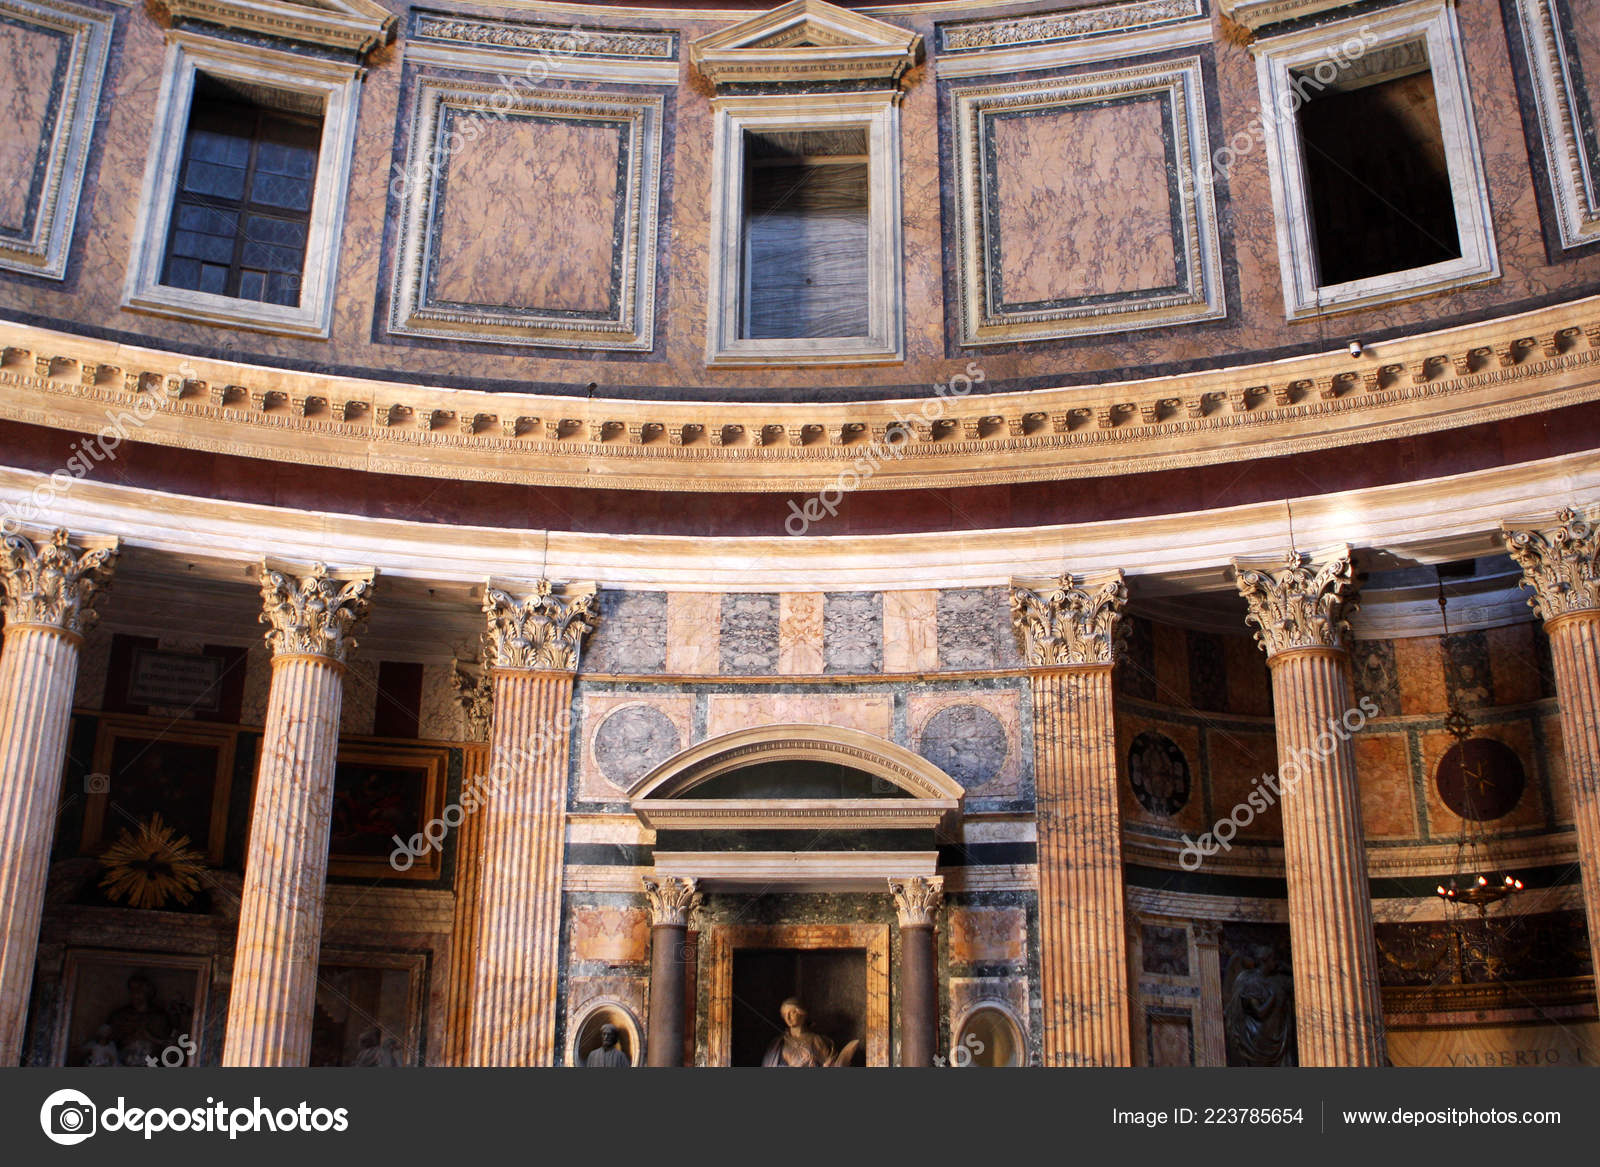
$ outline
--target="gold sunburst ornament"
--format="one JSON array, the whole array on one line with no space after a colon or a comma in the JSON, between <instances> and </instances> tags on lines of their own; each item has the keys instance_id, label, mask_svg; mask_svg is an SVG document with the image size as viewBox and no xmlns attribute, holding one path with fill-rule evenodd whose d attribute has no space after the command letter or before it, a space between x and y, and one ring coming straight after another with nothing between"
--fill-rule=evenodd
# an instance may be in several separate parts
<instances>
[{"instance_id":1,"label":"gold sunburst ornament","mask_svg":"<svg viewBox=\"0 0 1600 1167\"><path fill-rule=\"evenodd\" d=\"M133 830L125 830L100 858L106 872L100 883L112 901L126 900L135 908L160 908L173 899L179 904L189 904L198 890L204 869L204 856L191 848L189 837L178 834L156 814Z\"/></svg>"}]
</instances>

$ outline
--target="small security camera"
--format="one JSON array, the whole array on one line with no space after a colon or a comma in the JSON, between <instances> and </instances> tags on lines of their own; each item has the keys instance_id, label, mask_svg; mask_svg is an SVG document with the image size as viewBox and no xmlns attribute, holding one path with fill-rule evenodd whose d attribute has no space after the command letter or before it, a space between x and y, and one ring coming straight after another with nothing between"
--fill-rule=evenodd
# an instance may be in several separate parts
<instances>
[{"instance_id":1,"label":"small security camera","mask_svg":"<svg viewBox=\"0 0 1600 1167\"><path fill-rule=\"evenodd\" d=\"M1360 358L1363 354L1363 345L1358 341L1352 341L1349 345L1348 350L1351 358Z\"/></svg>"}]
</instances>

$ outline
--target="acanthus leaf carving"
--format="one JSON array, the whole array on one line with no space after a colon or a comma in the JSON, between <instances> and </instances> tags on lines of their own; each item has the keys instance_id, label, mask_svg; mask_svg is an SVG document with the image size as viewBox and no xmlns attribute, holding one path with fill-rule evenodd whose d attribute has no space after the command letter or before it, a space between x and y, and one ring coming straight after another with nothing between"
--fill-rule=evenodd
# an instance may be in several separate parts
<instances>
[{"instance_id":1,"label":"acanthus leaf carving","mask_svg":"<svg viewBox=\"0 0 1600 1167\"><path fill-rule=\"evenodd\" d=\"M583 640L599 621L594 585L572 585L559 591L549 579L538 580L532 593L520 598L490 582L485 589L482 609L486 617L485 662L494 668L576 672Z\"/></svg>"},{"instance_id":2,"label":"acanthus leaf carving","mask_svg":"<svg viewBox=\"0 0 1600 1167\"><path fill-rule=\"evenodd\" d=\"M916 876L908 878L888 878L888 884L895 903L899 924L902 928L911 927L930 927L934 925L943 899L943 876L926 877Z\"/></svg>"},{"instance_id":3,"label":"acanthus leaf carving","mask_svg":"<svg viewBox=\"0 0 1600 1167\"><path fill-rule=\"evenodd\" d=\"M451 676L468 734L472 741L488 741L493 711L493 683L491 674L477 663L453 659Z\"/></svg>"},{"instance_id":4,"label":"acanthus leaf carving","mask_svg":"<svg viewBox=\"0 0 1600 1167\"><path fill-rule=\"evenodd\" d=\"M1032 667L1113 664L1117 654L1119 621L1128 596L1123 572L1118 570L1093 577L1082 577L1063 572L1049 591L1029 586L1029 581L1014 581L1009 595L1014 631L1025 660Z\"/></svg>"},{"instance_id":5,"label":"acanthus leaf carving","mask_svg":"<svg viewBox=\"0 0 1600 1167\"><path fill-rule=\"evenodd\" d=\"M1518 527L1502 525L1508 553L1523 571L1522 586L1534 592L1527 602L1545 622L1578 611L1600 611L1600 531L1575 508L1567 507L1557 512L1555 525Z\"/></svg>"},{"instance_id":6,"label":"acanthus leaf carving","mask_svg":"<svg viewBox=\"0 0 1600 1167\"><path fill-rule=\"evenodd\" d=\"M302 574L289 566L262 563L259 576L263 608L258 620L271 626L264 638L274 655L318 655L343 664L356 644L354 635L369 614L371 594L376 573L369 569L331 573L323 563L313 564Z\"/></svg>"},{"instance_id":7,"label":"acanthus leaf carving","mask_svg":"<svg viewBox=\"0 0 1600 1167\"><path fill-rule=\"evenodd\" d=\"M0 542L0 579L4 592L4 612L7 625L33 624L47 626L78 635L86 634L98 617L92 606L109 585L112 568L118 553L116 542L90 550L74 545L67 530L58 528L45 540L35 542L20 533L8 535Z\"/></svg>"},{"instance_id":8,"label":"acanthus leaf carving","mask_svg":"<svg viewBox=\"0 0 1600 1167\"><path fill-rule=\"evenodd\" d=\"M1319 568L1307 553L1292 549L1282 560L1283 566L1276 570L1253 567L1238 559L1233 560L1237 586L1249 609L1246 620L1258 628L1254 638L1270 658L1283 651L1305 648L1343 648L1349 627L1347 617L1358 607L1353 595L1353 568L1349 546L1340 546Z\"/></svg>"},{"instance_id":9,"label":"acanthus leaf carving","mask_svg":"<svg viewBox=\"0 0 1600 1167\"><path fill-rule=\"evenodd\" d=\"M698 889L698 880L686 877L668 876L659 879L644 877L643 884L650 908L652 926L687 927L689 914L700 906L703 900L702 894Z\"/></svg>"}]
</instances>

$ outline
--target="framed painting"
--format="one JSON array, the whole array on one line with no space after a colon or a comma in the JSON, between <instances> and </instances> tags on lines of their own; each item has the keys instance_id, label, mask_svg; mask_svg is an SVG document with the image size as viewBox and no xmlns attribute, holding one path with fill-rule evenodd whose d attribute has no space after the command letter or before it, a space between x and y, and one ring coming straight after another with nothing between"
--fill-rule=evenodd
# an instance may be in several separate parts
<instances>
[{"instance_id":1,"label":"framed painting","mask_svg":"<svg viewBox=\"0 0 1600 1167\"><path fill-rule=\"evenodd\" d=\"M173 724L153 720L104 718L99 725L93 757L93 770L86 782L86 803L81 847L86 854L99 854L126 831L134 831L157 815L215 867L223 862L235 740L231 729L184 722Z\"/></svg>"},{"instance_id":2,"label":"framed painting","mask_svg":"<svg viewBox=\"0 0 1600 1167\"><path fill-rule=\"evenodd\" d=\"M205 956L73 948L66 953L62 980L64 997L54 1054L56 1066L194 1066L204 1058L204 1028L212 958Z\"/></svg>"},{"instance_id":3,"label":"framed painting","mask_svg":"<svg viewBox=\"0 0 1600 1167\"><path fill-rule=\"evenodd\" d=\"M442 851L425 844L410 866L400 871L389 860L396 847L395 836L409 841L440 814L448 772L449 749L398 749L380 746L342 745L337 762L331 815L329 875L353 877L428 880L439 877Z\"/></svg>"}]
</instances>

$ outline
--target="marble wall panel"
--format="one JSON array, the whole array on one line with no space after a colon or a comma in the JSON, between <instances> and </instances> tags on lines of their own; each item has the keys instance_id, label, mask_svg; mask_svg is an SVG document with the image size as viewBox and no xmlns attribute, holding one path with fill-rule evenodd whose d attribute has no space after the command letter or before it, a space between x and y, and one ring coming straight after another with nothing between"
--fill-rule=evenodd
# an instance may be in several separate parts
<instances>
[{"instance_id":1,"label":"marble wall panel","mask_svg":"<svg viewBox=\"0 0 1600 1167\"><path fill-rule=\"evenodd\" d=\"M1021 662L1011 625L1007 596L1002 589L996 588L946 589L938 593L937 613L938 660L940 669L953 671L982 670L1013 667Z\"/></svg>"},{"instance_id":2,"label":"marble wall panel","mask_svg":"<svg viewBox=\"0 0 1600 1167\"><path fill-rule=\"evenodd\" d=\"M581 669L586 673L638 675L658 673L667 666L669 630L669 598L666 592L636 591L605 589L599 593L600 621L585 647Z\"/></svg>"},{"instance_id":3,"label":"marble wall panel","mask_svg":"<svg viewBox=\"0 0 1600 1167\"><path fill-rule=\"evenodd\" d=\"M1369 732L1358 734L1353 741L1361 800L1363 828L1367 838L1384 839L1416 838L1419 834L1415 789L1411 764L1409 735L1402 732Z\"/></svg>"},{"instance_id":4,"label":"marble wall panel","mask_svg":"<svg viewBox=\"0 0 1600 1167\"><path fill-rule=\"evenodd\" d=\"M1232 728L1207 728L1205 736L1211 783L1212 813L1218 819L1232 815L1236 806L1244 805L1254 789L1263 788L1270 794L1270 788L1264 783L1256 784L1263 774L1277 774L1276 738L1271 731L1247 732ZM1250 825L1239 828L1239 839L1258 841L1276 841L1282 839L1282 812L1279 800L1274 798L1265 813L1257 813Z\"/></svg>"},{"instance_id":5,"label":"marble wall panel","mask_svg":"<svg viewBox=\"0 0 1600 1167\"><path fill-rule=\"evenodd\" d=\"M1488 647L1485 632L1476 630L1444 638L1444 669L1447 700L1453 696L1465 708L1482 707L1493 703L1493 685Z\"/></svg>"},{"instance_id":6,"label":"marble wall panel","mask_svg":"<svg viewBox=\"0 0 1600 1167\"><path fill-rule=\"evenodd\" d=\"M718 640L720 596L708 593L669 593L667 601L667 641L665 650L666 672L677 674L711 674L718 671L719 657L719 644Z\"/></svg>"},{"instance_id":7,"label":"marble wall panel","mask_svg":"<svg viewBox=\"0 0 1600 1167\"><path fill-rule=\"evenodd\" d=\"M938 667L937 610L937 592L931 589L883 592L883 670L887 673L931 671Z\"/></svg>"},{"instance_id":8,"label":"marble wall panel","mask_svg":"<svg viewBox=\"0 0 1600 1167\"><path fill-rule=\"evenodd\" d=\"M1358 701L1369 698L1380 711L1380 716L1397 716L1403 711L1394 640L1381 639L1353 641L1351 649L1351 674L1353 691Z\"/></svg>"},{"instance_id":9,"label":"marble wall panel","mask_svg":"<svg viewBox=\"0 0 1600 1167\"><path fill-rule=\"evenodd\" d=\"M1534 638L1544 636L1532 621L1490 629L1484 632L1493 685L1492 705L1511 705L1534 701L1540 699L1539 657Z\"/></svg>"},{"instance_id":10,"label":"marble wall panel","mask_svg":"<svg viewBox=\"0 0 1600 1167\"><path fill-rule=\"evenodd\" d=\"M86 637L80 651L73 703L75 707L102 710L109 672L111 636L103 633Z\"/></svg>"},{"instance_id":11,"label":"marble wall panel","mask_svg":"<svg viewBox=\"0 0 1600 1167\"><path fill-rule=\"evenodd\" d=\"M1270 716L1272 712L1271 683L1265 655L1255 643L1251 635L1222 635L1230 712L1247 716Z\"/></svg>"},{"instance_id":12,"label":"marble wall panel","mask_svg":"<svg viewBox=\"0 0 1600 1167\"><path fill-rule=\"evenodd\" d=\"M1155 625L1154 630L1154 663L1157 700L1182 707L1191 705L1188 636L1187 630L1165 625Z\"/></svg>"},{"instance_id":13,"label":"marble wall panel","mask_svg":"<svg viewBox=\"0 0 1600 1167\"><path fill-rule=\"evenodd\" d=\"M884 656L884 601L882 592L827 593L824 605L823 650L825 670L829 673L868 674L882 672Z\"/></svg>"},{"instance_id":14,"label":"marble wall panel","mask_svg":"<svg viewBox=\"0 0 1600 1167\"><path fill-rule=\"evenodd\" d=\"M340 724L340 735L372 735L374 728L374 722L379 694L378 689L379 661L356 652L348 661L344 677Z\"/></svg>"},{"instance_id":15,"label":"marble wall panel","mask_svg":"<svg viewBox=\"0 0 1600 1167\"><path fill-rule=\"evenodd\" d=\"M467 740L468 730L465 721L465 715L459 700L451 666L443 664L424 663L419 707L418 736L424 739L452 741Z\"/></svg>"},{"instance_id":16,"label":"marble wall panel","mask_svg":"<svg viewBox=\"0 0 1600 1167\"><path fill-rule=\"evenodd\" d=\"M1574 822L1573 795L1563 742L1562 727L1559 712L1553 711L1541 716L1538 721L1540 736L1545 746L1544 759L1549 792L1549 811L1552 823L1558 825L1570 825Z\"/></svg>"},{"instance_id":17,"label":"marble wall panel","mask_svg":"<svg viewBox=\"0 0 1600 1167\"><path fill-rule=\"evenodd\" d=\"M1124 822L1140 824L1179 833L1198 833L1208 828L1201 776L1200 731L1195 725L1161 720L1126 710L1119 710L1116 719L1119 800ZM1133 791L1131 767L1136 764L1148 768L1162 760L1163 754L1158 752L1150 759L1130 757L1136 739L1148 734L1145 740L1146 753L1153 740L1158 747L1160 736L1169 739L1181 752L1184 760L1183 775L1187 780L1188 791L1180 806L1170 815L1146 808Z\"/></svg>"},{"instance_id":18,"label":"marble wall panel","mask_svg":"<svg viewBox=\"0 0 1600 1167\"><path fill-rule=\"evenodd\" d=\"M800 593L782 593L780 600L779 619L778 672L787 675L813 675L824 671L824 597L819 593Z\"/></svg>"},{"instance_id":19,"label":"marble wall panel","mask_svg":"<svg viewBox=\"0 0 1600 1167\"><path fill-rule=\"evenodd\" d=\"M1135 616L1126 616L1124 620L1127 630L1123 654L1115 670L1115 682L1120 693L1146 700L1154 700L1157 695L1155 658L1156 654L1155 642L1158 626L1152 622Z\"/></svg>"},{"instance_id":20,"label":"marble wall panel","mask_svg":"<svg viewBox=\"0 0 1600 1167\"><path fill-rule=\"evenodd\" d=\"M60 73L70 49L69 37L59 32L19 21L0 13L0 75L6 78L5 90L0 92L0 115L4 116L5 134L0 136L0 230L22 236L32 234L32 217L39 212L41 191L37 190L36 175L42 177L58 108Z\"/></svg>"},{"instance_id":21,"label":"marble wall panel","mask_svg":"<svg viewBox=\"0 0 1600 1167\"><path fill-rule=\"evenodd\" d=\"M570 940L572 958L577 961L592 961L616 964L641 964L649 959L650 921L648 912L642 909L580 906L571 909Z\"/></svg>"},{"instance_id":22,"label":"marble wall panel","mask_svg":"<svg viewBox=\"0 0 1600 1167\"><path fill-rule=\"evenodd\" d=\"M857 729L887 739L893 738L893 698L886 694L733 693L709 695L706 700L706 738L758 726L794 723Z\"/></svg>"},{"instance_id":23,"label":"marble wall panel","mask_svg":"<svg viewBox=\"0 0 1600 1167\"><path fill-rule=\"evenodd\" d=\"M1231 708L1224 637L1191 630L1186 635L1187 647L1190 701L1197 709L1219 711L1225 711Z\"/></svg>"},{"instance_id":24,"label":"marble wall panel","mask_svg":"<svg viewBox=\"0 0 1600 1167\"><path fill-rule=\"evenodd\" d=\"M1400 690L1401 712L1405 714L1441 713L1448 708L1444 668L1437 637L1414 637L1392 641Z\"/></svg>"},{"instance_id":25,"label":"marble wall panel","mask_svg":"<svg viewBox=\"0 0 1600 1167\"><path fill-rule=\"evenodd\" d=\"M1021 908L951 908L948 914L948 961L954 965L1020 963L1027 958L1026 911Z\"/></svg>"},{"instance_id":26,"label":"marble wall panel","mask_svg":"<svg viewBox=\"0 0 1600 1167\"><path fill-rule=\"evenodd\" d=\"M1150 1066L1191 1066L1195 1065L1194 1048L1193 1011L1153 1008L1146 1011L1147 1042Z\"/></svg>"},{"instance_id":27,"label":"marble wall panel","mask_svg":"<svg viewBox=\"0 0 1600 1167\"><path fill-rule=\"evenodd\" d=\"M1171 225L1173 212L1167 184L1165 126L1160 100L1150 97L1078 108L1033 110L996 119L994 127L994 168L998 178L998 230L1003 301L1015 305L1170 287L1178 281Z\"/></svg>"},{"instance_id":28,"label":"marble wall panel","mask_svg":"<svg viewBox=\"0 0 1600 1167\"><path fill-rule=\"evenodd\" d=\"M622 161L623 136L615 124L554 121L543 117L513 116L499 122L479 118L480 136L449 155L436 216L436 261L432 289L434 301L609 316L613 309L614 235L625 170Z\"/></svg>"},{"instance_id":29,"label":"marble wall panel","mask_svg":"<svg viewBox=\"0 0 1600 1167\"><path fill-rule=\"evenodd\" d=\"M683 694L582 693L580 707L582 746L576 797L581 801L619 801L627 798L627 791L652 769L688 746L693 738L693 696Z\"/></svg>"},{"instance_id":30,"label":"marble wall panel","mask_svg":"<svg viewBox=\"0 0 1600 1167\"><path fill-rule=\"evenodd\" d=\"M720 607L720 671L725 674L742 675L774 674L778 671L779 653L780 597L775 593L730 593L722 596Z\"/></svg>"},{"instance_id":31,"label":"marble wall panel","mask_svg":"<svg viewBox=\"0 0 1600 1167\"><path fill-rule=\"evenodd\" d=\"M1538 785L1538 772L1531 726L1525 721L1479 723L1475 728L1475 735L1501 741L1513 750L1522 764L1525 782L1520 800L1509 813L1486 824L1472 824L1475 832L1486 830L1497 832L1535 827L1545 824L1545 812ZM1419 736L1424 776L1423 787L1430 833L1435 839L1457 837L1461 830L1463 820L1446 806L1439 794L1436 779L1439 762L1457 739L1442 731L1423 731Z\"/></svg>"},{"instance_id":32,"label":"marble wall panel","mask_svg":"<svg viewBox=\"0 0 1600 1167\"><path fill-rule=\"evenodd\" d=\"M963 785L971 798L1022 798L1024 777L1028 768L1022 745L1022 714L1019 695L1013 691L974 690L967 692L911 695L906 705L912 747Z\"/></svg>"}]
</instances>

